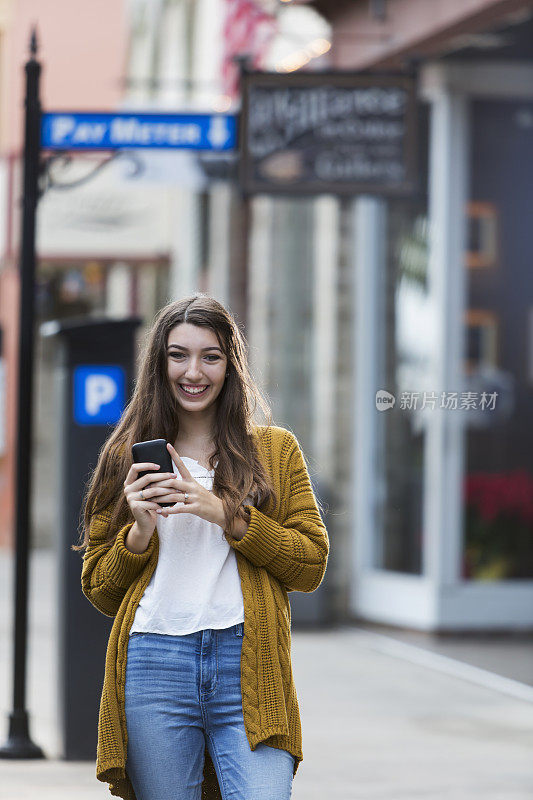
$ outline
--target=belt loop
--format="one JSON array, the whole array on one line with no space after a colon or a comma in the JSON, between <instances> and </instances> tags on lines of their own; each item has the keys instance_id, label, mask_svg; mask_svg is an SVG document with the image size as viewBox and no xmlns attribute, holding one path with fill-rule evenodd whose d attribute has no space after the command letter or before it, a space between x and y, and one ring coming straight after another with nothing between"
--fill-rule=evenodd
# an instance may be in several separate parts
<instances>
[{"instance_id":1,"label":"belt loop","mask_svg":"<svg viewBox=\"0 0 533 800\"><path fill-rule=\"evenodd\" d=\"M243 636L243 623L241 622L236 624L235 629L236 636L241 637Z\"/></svg>"}]
</instances>

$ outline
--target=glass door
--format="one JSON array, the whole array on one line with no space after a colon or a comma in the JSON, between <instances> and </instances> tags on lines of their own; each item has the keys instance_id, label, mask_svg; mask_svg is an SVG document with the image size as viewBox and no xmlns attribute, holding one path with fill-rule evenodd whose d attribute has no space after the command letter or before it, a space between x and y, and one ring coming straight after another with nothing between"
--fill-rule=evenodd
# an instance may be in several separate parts
<instances>
[{"instance_id":1,"label":"glass door","mask_svg":"<svg viewBox=\"0 0 533 800\"><path fill-rule=\"evenodd\" d=\"M533 579L533 435L531 425L533 413L533 281L531 277L531 188L533 176L532 101L474 100L471 109L471 153L471 200L468 206L468 244L465 262L468 298L465 320L465 382L471 394L471 405L465 413L467 424L464 493L463 578L473 581L492 581Z\"/></svg>"}]
</instances>

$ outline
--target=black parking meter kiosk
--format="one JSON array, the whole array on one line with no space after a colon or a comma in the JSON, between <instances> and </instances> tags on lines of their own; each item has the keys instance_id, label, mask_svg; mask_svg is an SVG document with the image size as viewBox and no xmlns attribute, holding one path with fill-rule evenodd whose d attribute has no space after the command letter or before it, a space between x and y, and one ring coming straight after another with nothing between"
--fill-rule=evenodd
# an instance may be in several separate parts
<instances>
[{"instance_id":1,"label":"black parking meter kiosk","mask_svg":"<svg viewBox=\"0 0 533 800\"><path fill-rule=\"evenodd\" d=\"M82 551L73 551L70 545L78 543L81 506L87 480L96 465L100 449L120 417L133 392L136 340L136 330L143 321L139 318L116 319L84 317L75 319L46 322L41 325L41 335L56 337L57 348L55 358L58 444L55 452L49 456L57 461L59 494L57 515L59 534L56 540L58 549L58 688L62 757L66 760L94 760L96 756L98 716L104 672L106 646L113 620L99 613L88 601L81 591Z\"/></svg>"}]
</instances>

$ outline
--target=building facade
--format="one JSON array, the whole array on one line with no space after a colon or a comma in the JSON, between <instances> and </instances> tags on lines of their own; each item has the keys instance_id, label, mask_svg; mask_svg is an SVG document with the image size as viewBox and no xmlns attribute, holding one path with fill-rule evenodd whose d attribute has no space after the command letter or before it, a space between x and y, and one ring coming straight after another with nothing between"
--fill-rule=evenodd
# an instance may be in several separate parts
<instances>
[{"instance_id":1,"label":"building facade","mask_svg":"<svg viewBox=\"0 0 533 800\"><path fill-rule=\"evenodd\" d=\"M416 1L332 3L313 3L332 23L331 63L341 70L416 71L419 107L419 190L402 202L362 196L355 201L354 228L354 416L351 485L354 524L350 536L349 616L380 623L436 631L531 629L533 622L533 581L531 495L533 468L528 420L531 412L531 307L533 287L527 260L531 238L527 197L531 180L531 83L533 28L531 2L420 2ZM381 390L395 397L396 405L385 412L377 404Z\"/></svg>"}]
</instances>

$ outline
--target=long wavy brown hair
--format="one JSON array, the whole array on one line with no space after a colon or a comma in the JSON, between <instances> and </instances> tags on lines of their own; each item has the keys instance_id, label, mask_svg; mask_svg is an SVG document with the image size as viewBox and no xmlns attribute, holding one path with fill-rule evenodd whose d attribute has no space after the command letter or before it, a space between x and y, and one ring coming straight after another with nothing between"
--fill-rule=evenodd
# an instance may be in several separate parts
<instances>
[{"instance_id":1,"label":"long wavy brown hair","mask_svg":"<svg viewBox=\"0 0 533 800\"><path fill-rule=\"evenodd\" d=\"M167 346L169 333L175 326L185 322L213 330L227 359L227 375L222 389L215 401L217 405L214 439L215 451L208 462L214 471L213 492L222 500L226 522L225 530L232 534L235 515L250 493L256 506L277 500L270 476L261 461L254 440L254 429L259 422L255 419L258 404L263 412L267 428L273 424L271 410L249 371L246 342L234 318L220 302L203 292L198 292L190 296L167 304L157 314L141 349L134 392L115 428L100 450L97 464L86 485L80 516L80 544L71 546L73 550L85 550L88 546L91 517L105 510L109 517L108 529L111 533L106 541L113 541L121 527L134 520L124 493L124 481L133 461L131 448L134 443L159 438L174 443L179 433L179 405L170 385L167 370Z\"/></svg>"}]
</instances>

